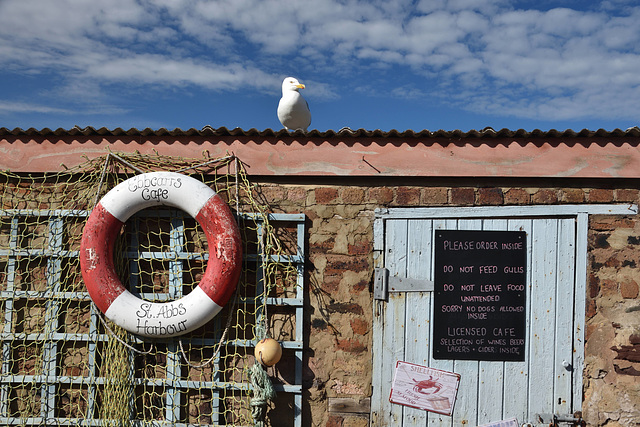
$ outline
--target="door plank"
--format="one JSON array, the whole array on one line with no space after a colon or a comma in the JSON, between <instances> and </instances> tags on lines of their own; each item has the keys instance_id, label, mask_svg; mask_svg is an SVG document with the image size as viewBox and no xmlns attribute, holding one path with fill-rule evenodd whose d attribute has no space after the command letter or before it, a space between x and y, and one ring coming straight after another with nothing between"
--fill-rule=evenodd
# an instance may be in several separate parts
<instances>
[{"instance_id":1,"label":"door plank","mask_svg":"<svg viewBox=\"0 0 640 427\"><path fill-rule=\"evenodd\" d=\"M428 426L441 427L454 425L452 423L452 417L430 412L428 415ZM438 230L453 230L457 229L457 220L453 219L439 219L433 221L433 225L434 235L431 237L433 242L433 237ZM432 358L432 352L429 353L429 366L436 369L439 369L451 372L453 371L453 360L437 360ZM430 265L434 266L435 251L431 250L432 264ZM432 268L431 274L429 279L434 281L434 272ZM431 336L433 336L433 322L430 323ZM456 409L454 406L454 413Z\"/></svg>"},{"instance_id":2,"label":"door plank","mask_svg":"<svg viewBox=\"0 0 640 427\"><path fill-rule=\"evenodd\" d=\"M373 368L372 383L372 392L371 401L372 405L371 418L371 426L377 426L386 425L384 409L385 400L383 394L383 388L382 379L380 374L382 365L382 361L384 353L384 340L385 326L384 321L386 318L386 301L374 300L374 313L372 323L373 338L372 341L372 364Z\"/></svg>"},{"instance_id":3,"label":"door plank","mask_svg":"<svg viewBox=\"0 0 640 427\"><path fill-rule=\"evenodd\" d=\"M382 365L384 334L384 322L387 302L373 299L372 340L372 366L373 370L372 381L371 410L370 422L372 426L377 426L382 424L384 419L381 406L385 400L382 391L382 382L381 378L378 374ZM377 218L374 222L374 265L382 267L384 264L384 250L386 242L385 232L386 223L390 221L382 218Z\"/></svg>"},{"instance_id":4,"label":"door plank","mask_svg":"<svg viewBox=\"0 0 640 427\"><path fill-rule=\"evenodd\" d=\"M505 382L504 386L503 411L502 419L507 419L515 417L523 423L527 418L528 390L529 364L527 360L520 362L506 362L504 372ZM512 231L525 231L527 234L527 258L526 287L527 291L526 302L526 330L528 331L530 327L531 282L533 273L531 266L532 250L531 237L533 222L531 219L516 219L509 221L508 229ZM525 344L525 354L529 354L529 339Z\"/></svg>"},{"instance_id":5,"label":"door plank","mask_svg":"<svg viewBox=\"0 0 640 427\"><path fill-rule=\"evenodd\" d=\"M407 327L405 333L405 361L422 365L427 365L431 349L429 345L430 335L430 325L432 298L432 292L406 292L406 316L405 323ZM432 224L431 220L410 220L408 226L407 265L407 278L421 279L428 277L431 269L431 246ZM403 427L425 427L427 422L427 412L423 410L405 407L403 417Z\"/></svg>"},{"instance_id":6,"label":"door plank","mask_svg":"<svg viewBox=\"0 0 640 427\"><path fill-rule=\"evenodd\" d=\"M477 425L478 412L480 407L478 403L479 399L478 391L479 387L479 362L470 360L455 360L453 370L461 375L459 390L453 415L453 425L457 426L464 425L468 426ZM461 219L458 222L458 230L482 230L483 221L480 219Z\"/></svg>"},{"instance_id":7,"label":"door plank","mask_svg":"<svg viewBox=\"0 0 640 427\"><path fill-rule=\"evenodd\" d=\"M384 327L384 334L382 346L382 359L381 368L378 375L381 381L382 402L381 406L383 413L387 414L384 418L388 424L384 423L379 425L397 426L401 425L403 406L390 403L388 399L397 360L404 360L405 316L405 293L390 293L386 305L385 317L383 321ZM389 271L390 276L406 277L408 220L394 220L387 222L387 231L385 249L385 263Z\"/></svg>"},{"instance_id":8,"label":"door plank","mask_svg":"<svg viewBox=\"0 0 640 427\"><path fill-rule=\"evenodd\" d=\"M562 414L572 413L571 409L572 393L572 383L571 366L566 369L562 362L573 364L573 346L567 344L573 342L574 287L575 272L574 268L575 254L575 222L574 218L558 219L557 262L556 306L555 357L554 369L555 373L555 384L553 401L554 405L554 412Z\"/></svg>"},{"instance_id":9,"label":"door plank","mask_svg":"<svg viewBox=\"0 0 640 427\"><path fill-rule=\"evenodd\" d=\"M479 386L478 419L476 424L482 424L503 419L502 418L503 386L504 382L504 362L492 361L480 361L479 366L480 370L479 375ZM508 223L506 219L487 219L483 221L483 230L507 230Z\"/></svg>"},{"instance_id":10,"label":"door plank","mask_svg":"<svg viewBox=\"0 0 640 427\"><path fill-rule=\"evenodd\" d=\"M530 350L528 360L530 365L528 414L531 418L535 413L542 413L549 410L553 400L554 368L555 335L556 301L555 287L557 272L557 258L556 251L558 235L557 230L557 221L550 219L536 219L534 223L532 241L533 249L532 266L533 276L531 292L531 318L529 334Z\"/></svg>"},{"instance_id":11,"label":"door plank","mask_svg":"<svg viewBox=\"0 0 640 427\"><path fill-rule=\"evenodd\" d=\"M589 218L586 213L577 215L576 222L575 283L574 281L576 300L574 304L573 347L573 380L572 387L573 391L572 402L572 409L570 413L577 411L582 411L582 403L584 360L584 345L586 313L587 258Z\"/></svg>"}]
</instances>

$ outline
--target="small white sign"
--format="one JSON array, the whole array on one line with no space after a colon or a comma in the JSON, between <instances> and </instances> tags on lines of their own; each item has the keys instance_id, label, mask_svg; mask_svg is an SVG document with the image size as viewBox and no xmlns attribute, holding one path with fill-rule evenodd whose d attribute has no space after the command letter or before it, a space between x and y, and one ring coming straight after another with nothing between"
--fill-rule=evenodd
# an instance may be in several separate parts
<instances>
[{"instance_id":1,"label":"small white sign","mask_svg":"<svg viewBox=\"0 0 640 427\"><path fill-rule=\"evenodd\" d=\"M512 418L510 419L493 422L479 426L477 427L520 427L516 418Z\"/></svg>"},{"instance_id":2,"label":"small white sign","mask_svg":"<svg viewBox=\"0 0 640 427\"><path fill-rule=\"evenodd\" d=\"M390 396L390 402L451 416L458 389L460 378L459 374L431 368L402 361L397 361L395 373Z\"/></svg>"}]
</instances>

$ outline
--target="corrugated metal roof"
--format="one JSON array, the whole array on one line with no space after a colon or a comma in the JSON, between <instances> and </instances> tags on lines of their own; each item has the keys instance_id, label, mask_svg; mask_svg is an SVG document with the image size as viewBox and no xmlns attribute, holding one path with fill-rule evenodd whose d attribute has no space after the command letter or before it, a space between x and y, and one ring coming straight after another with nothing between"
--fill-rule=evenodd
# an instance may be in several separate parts
<instances>
[{"instance_id":1,"label":"corrugated metal roof","mask_svg":"<svg viewBox=\"0 0 640 427\"><path fill-rule=\"evenodd\" d=\"M44 172L56 170L61 163L69 167L79 164L89 158L102 156L107 152L130 152L134 149L144 154L199 158L205 154L210 158L224 157L232 152L250 166L253 175L276 176L295 175L439 177L525 177L640 178L640 128L607 130L556 131L495 130L490 128L465 132L460 130L414 131L347 129L289 133L285 130L229 129L206 126L202 129L113 129L76 126L70 129L0 129L3 153L0 157L0 169L22 172ZM42 148L36 156L31 149L35 147Z\"/></svg>"},{"instance_id":2,"label":"corrugated metal roof","mask_svg":"<svg viewBox=\"0 0 640 427\"><path fill-rule=\"evenodd\" d=\"M228 129L224 127L214 128L210 126L206 126L200 130L193 128L185 130L178 128L171 130L165 128L155 129L148 128L142 129L133 128L126 130L118 127L114 129L76 126L70 129L59 128L54 130L47 128L39 129L31 128L24 130L20 128L9 129L5 127L0 127L0 136L64 136L68 135L73 136L81 135L86 136L169 136L173 137L188 136L215 136L219 137L230 136L263 137L302 136L307 138L356 137L397 138L540 138L622 137L640 137L640 128L634 127L625 130L617 129L610 131L599 129L594 131L586 129L576 131L569 129L562 131L553 129L546 131L539 130L527 131L523 129L514 130L504 129L498 130L488 127L481 130L472 130L465 132L461 130L446 131L442 130L433 131L425 130L417 131L411 130L399 131L394 129L389 131L342 128L338 131L330 130L325 131L311 130L306 133L299 131L290 133L283 129L278 131L272 129L258 130L254 128L244 130L240 128Z\"/></svg>"}]
</instances>

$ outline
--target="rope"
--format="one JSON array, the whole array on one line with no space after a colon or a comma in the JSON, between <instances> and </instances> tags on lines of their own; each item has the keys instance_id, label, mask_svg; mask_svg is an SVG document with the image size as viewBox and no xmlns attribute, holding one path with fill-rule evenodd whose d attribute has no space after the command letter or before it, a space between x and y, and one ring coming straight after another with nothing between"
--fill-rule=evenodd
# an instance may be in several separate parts
<instances>
[{"instance_id":1,"label":"rope","mask_svg":"<svg viewBox=\"0 0 640 427\"><path fill-rule=\"evenodd\" d=\"M14 285L16 290L29 289L43 298L28 300L28 316L15 315L26 311L13 307L10 326L40 337L49 337L55 316L64 316L64 340L38 338L32 341L14 337L1 341L12 349L9 362L21 378L35 378L34 373L46 376L51 365L37 350L45 346L54 350L59 361L55 371L81 378L85 388L47 387L47 402L54 401L61 418L83 419L89 424L124 427L134 422L146 425L162 419L170 404L159 385L169 376L184 378L196 392L183 399L185 423L196 425L215 423L264 426L265 417L275 393L267 369L257 362L251 368L252 356L233 344L266 338L269 325L267 299L275 286L288 286L289 281L277 274L289 275L288 267L273 257L285 252L270 221L267 202L256 196L255 185L248 178L245 164L232 153L220 159L190 159L152 154L108 152L62 173L35 176L1 172L0 195L3 201L2 233L8 247L19 247L29 251L23 262L16 262ZM83 216L60 217L40 215L39 211L59 209L81 212L92 209L109 186L140 173L163 170L193 174L228 200L245 235L252 257L244 260L243 277L228 308L228 318L219 320L214 341L209 341L212 330L203 330L191 335L162 340L140 339L117 327L91 302L81 298L49 299L50 291L84 292L78 258L71 258L64 265L42 267L40 252L78 247L81 238ZM132 253L118 247L114 260L118 273L132 276L136 291L145 294L143 298L155 301L155 294L167 294L166 266L154 258L134 260ZM154 254L164 252L168 241L167 217L151 215L123 229L123 233L131 233L141 251ZM29 397L42 383L22 379L6 402L13 408L12 423L40 416L45 411ZM189 253L205 252L207 245L199 226L187 218L182 233L189 242ZM204 268L199 256L181 265L184 286L188 286ZM202 388L214 374L236 386L229 388L216 382L214 394ZM89 346L67 336L90 333ZM256 215L245 218L239 215L243 208ZM257 278L261 287L259 295L255 294ZM9 300L6 296L0 299L0 305Z\"/></svg>"},{"instance_id":2,"label":"rope","mask_svg":"<svg viewBox=\"0 0 640 427\"><path fill-rule=\"evenodd\" d=\"M237 293L233 301L227 321L226 325L220 340L217 344L212 356L205 362L197 365L190 362L184 350L183 345L182 339L179 339L179 347L184 360L189 366L193 368L200 369L210 364L215 358L218 354L220 350L221 346L226 339L227 334L230 327L236 303L238 298Z\"/></svg>"},{"instance_id":3,"label":"rope","mask_svg":"<svg viewBox=\"0 0 640 427\"><path fill-rule=\"evenodd\" d=\"M98 201L98 197L99 197L107 170L110 159L110 157L111 153L108 153L106 157L102 171L100 177L99 184L97 189L95 198L94 199L93 206L97 205Z\"/></svg>"},{"instance_id":4,"label":"rope","mask_svg":"<svg viewBox=\"0 0 640 427\"><path fill-rule=\"evenodd\" d=\"M276 392L266 371L262 365L258 363L254 363L249 369L249 377L253 391L253 395L250 403L252 415L254 419L254 425L257 427L264 427L266 417L268 402L272 400L276 397Z\"/></svg>"},{"instance_id":5,"label":"rope","mask_svg":"<svg viewBox=\"0 0 640 427\"><path fill-rule=\"evenodd\" d=\"M180 350L184 360L189 366L196 369L200 369L210 364L215 359L219 352L222 344L225 340L230 327L238 297L237 290L228 316L226 325L220 340L217 345L211 357L203 363L199 364L192 364L188 359L183 347L183 343L181 339L179 341ZM193 169L210 164L214 162L219 162L225 160L234 160L235 174L236 210L237 216L236 221L240 227L240 215L239 217L240 208L238 182L239 169L238 168L238 159L234 154L221 159L217 159L189 167L178 170L177 172L183 172L187 170Z\"/></svg>"},{"instance_id":6,"label":"rope","mask_svg":"<svg viewBox=\"0 0 640 427\"><path fill-rule=\"evenodd\" d=\"M139 354L146 355L152 353L154 347L152 343L150 350L145 352L137 349L127 343L118 336L109 326L104 319L99 309L95 305L92 300L92 305L95 309L98 314L98 317L105 328L110 334L114 338L127 348Z\"/></svg>"},{"instance_id":7,"label":"rope","mask_svg":"<svg viewBox=\"0 0 640 427\"><path fill-rule=\"evenodd\" d=\"M209 161L197 164L180 169L179 169L174 172L179 173L180 173L184 172L188 170L195 170L198 168L209 165L215 163L219 163L232 159L236 159L236 155L230 155L225 157L213 159Z\"/></svg>"}]
</instances>

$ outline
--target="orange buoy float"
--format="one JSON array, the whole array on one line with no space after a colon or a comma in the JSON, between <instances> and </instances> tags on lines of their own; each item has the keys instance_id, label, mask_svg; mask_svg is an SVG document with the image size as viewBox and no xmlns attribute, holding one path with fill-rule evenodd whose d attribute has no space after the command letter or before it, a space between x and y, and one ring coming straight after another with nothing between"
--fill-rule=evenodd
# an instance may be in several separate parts
<instances>
[{"instance_id":1,"label":"orange buoy float","mask_svg":"<svg viewBox=\"0 0 640 427\"><path fill-rule=\"evenodd\" d=\"M282 355L282 348L279 343L279 342L272 338L266 338L261 340L256 344L254 352L255 357L262 365L267 367L275 365L280 359Z\"/></svg>"}]
</instances>

